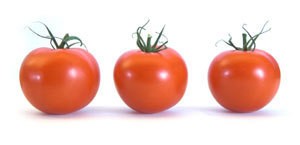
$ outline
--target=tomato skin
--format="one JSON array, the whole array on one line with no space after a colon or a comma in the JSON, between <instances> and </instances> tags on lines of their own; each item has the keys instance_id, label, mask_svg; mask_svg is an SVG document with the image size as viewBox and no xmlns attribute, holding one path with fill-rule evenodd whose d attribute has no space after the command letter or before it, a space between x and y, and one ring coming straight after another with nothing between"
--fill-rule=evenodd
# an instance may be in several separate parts
<instances>
[{"instance_id":1,"label":"tomato skin","mask_svg":"<svg viewBox=\"0 0 300 145\"><path fill-rule=\"evenodd\" d=\"M156 53L146 53L139 50L135 50L129 51L125 53L120 57L116 63L114 70L114 79L116 88L123 101L130 107L136 111L142 113L155 113L163 111L173 106L179 102L183 96L186 88L188 75L186 66L184 61L178 53L174 50L170 48L166 49Z\"/></svg>"},{"instance_id":2,"label":"tomato skin","mask_svg":"<svg viewBox=\"0 0 300 145\"><path fill-rule=\"evenodd\" d=\"M67 114L78 110L90 103L96 94L99 87L100 77L100 72L98 64L95 58L85 50L80 48L64 49L38 48L29 53L23 61L20 70L20 81L21 87L26 98L34 107L43 112L50 114Z\"/></svg>"},{"instance_id":3,"label":"tomato skin","mask_svg":"<svg viewBox=\"0 0 300 145\"><path fill-rule=\"evenodd\" d=\"M272 100L276 93L279 87L280 81L280 69L277 62L271 55L266 52L261 50L256 49L253 51L239 51L235 50L231 51L226 51L220 54L214 58L210 65L208 73L208 81L210 90L212 94L219 104L225 108L234 112L250 112L258 110L262 108L266 105Z\"/></svg>"}]
</instances>

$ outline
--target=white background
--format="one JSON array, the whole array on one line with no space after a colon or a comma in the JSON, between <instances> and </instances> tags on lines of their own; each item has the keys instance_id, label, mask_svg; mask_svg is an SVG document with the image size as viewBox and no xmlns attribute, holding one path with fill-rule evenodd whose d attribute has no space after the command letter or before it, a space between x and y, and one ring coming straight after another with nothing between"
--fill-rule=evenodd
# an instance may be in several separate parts
<instances>
[{"instance_id":1,"label":"white background","mask_svg":"<svg viewBox=\"0 0 300 145\"><path fill-rule=\"evenodd\" d=\"M300 9L297 0L272 1L254 0L249 1L239 0L186 0L182 1L168 0L123 0L91 1L31 0L21 1L11 0L0 2L0 42L2 46L0 56L0 113L1 117L0 126L0 144L41 144L45 145L64 144L147 144L151 145L160 144L250 144L299 144L299 113L300 107L299 100L299 69ZM98 93L93 102L79 112L67 115L46 115L38 111L29 104L23 95L19 83L19 68L24 57L33 49L43 46L49 46L49 42L33 35L25 26L31 26L37 31L43 34L47 34L44 28L34 23L36 21L41 21L47 24L56 36L63 36L67 31L72 35L80 36L99 63L101 71L101 81ZM137 27L145 23L150 18L149 32L159 31L164 24L166 24L165 34L169 40L168 46L177 50L186 61L189 73L189 82L185 95L179 104L167 111L157 114L148 115L138 114L130 110L122 101L115 90L112 73L114 65L118 57L126 51L137 48L131 35ZM211 60L219 53L226 50L232 49L220 43L217 48L214 43L221 38L227 39L230 32L236 41L241 41L242 24L247 23L247 28L254 33L259 31L261 27L267 20L271 22L267 25L273 29L260 37L257 43L258 48L269 52L275 57L280 66L282 75L280 89L272 102L260 111L252 113L238 114L226 111L218 105L211 95L207 83L207 71Z\"/></svg>"}]
</instances>

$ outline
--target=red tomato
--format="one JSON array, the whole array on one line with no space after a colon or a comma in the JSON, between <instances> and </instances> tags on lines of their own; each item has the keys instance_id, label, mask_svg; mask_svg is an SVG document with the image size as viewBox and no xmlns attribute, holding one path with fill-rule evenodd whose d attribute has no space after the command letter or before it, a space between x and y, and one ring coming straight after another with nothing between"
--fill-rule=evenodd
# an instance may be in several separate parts
<instances>
[{"instance_id":1,"label":"red tomato","mask_svg":"<svg viewBox=\"0 0 300 145\"><path fill-rule=\"evenodd\" d=\"M224 52L217 56L212 62L210 66L208 75L209 81L209 86L212 93L216 100L224 107L232 111L239 112L248 112L255 111L263 107L270 102L276 93L278 89L280 82L280 70L278 65L274 58L266 52L261 50L257 50L253 51L245 51L247 52L237 50Z\"/></svg>"},{"instance_id":2,"label":"red tomato","mask_svg":"<svg viewBox=\"0 0 300 145\"><path fill-rule=\"evenodd\" d=\"M236 112L250 112L255 111L260 109L269 103L275 95L279 87L280 81L280 70L277 62L271 55L264 51L252 48L251 49L253 43L255 47L255 41L259 35L266 32L270 30L264 31L262 30L259 34L255 35L247 42L246 39L246 34L243 34L244 40L244 48L238 48L233 45L230 38L227 44L236 48L238 50L226 51L215 57L211 64L209 68L208 75L208 81L210 90L212 94L217 101L221 105L229 110ZM247 44L250 44L248 48ZM247 31L248 35L250 33Z\"/></svg>"},{"instance_id":3,"label":"red tomato","mask_svg":"<svg viewBox=\"0 0 300 145\"><path fill-rule=\"evenodd\" d=\"M64 49L60 49L54 50L50 48L39 48L32 51L23 61L20 71L20 83L25 96L32 105L41 111L51 114L64 114L72 112L82 108L88 104L89 104L96 94L99 86L100 76L98 64L92 55L85 50L80 48Z\"/></svg>"},{"instance_id":4,"label":"red tomato","mask_svg":"<svg viewBox=\"0 0 300 145\"><path fill-rule=\"evenodd\" d=\"M116 63L114 70L114 79L116 88L123 101L130 107L138 112L145 113L155 113L163 111L177 104L183 96L187 85L187 69L184 61L176 51L166 46L167 41L158 46L161 36L166 37L163 35L164 27L161 30L154 44L151 44L152 36L148 34L147 41L144 41L141 35L142 30L145 30L145 26L149 23L149 19L148 22L141 27L138 28L135 34L137 35L137 44L140 50L132 50L127 52L120 57Z\"/></svg>"},{"instance_id":5,"label":"red tomato","mask_svg":"<svg viewBox=\"0 0 300 145\"><path fill-rule=\"evenodd\" d=\"M134 50L127 52L120 57L117 62L115 66L114 73L114 77L115 85L119 94L123 100L128 106L137 111L143 113L155 113L163 111L177 104L182 97L185 91L187 83L187 69L185 63L179 54L171 48L166 49L155 53L148 53L138 50Z\"/></svg>"},{"instance_id":6,"label":"red tomato","mask_svg":"<svg viewBox=\"0 0 300 145\"><path fill-rule=\"evenodd\" d=\"M53 49L49 48L38 48L29 53L23 61L20 70L20 81L21 87L25 96L32 105L43 112L51 114L64 114L73 112L82 108L91 102L96 94L99 87L100 77L99 67L95 58L90 53L83 49L79 48L68 49L72 46L79 43L84 45L78 37L66 34L61 41L59 46L55 38L47 26L42 23L47 29L50 36L43 36L36 33L30 27L29 29L36 34L41 37L49 39L54 43ZM72 40L72 41L77 40L78 41L71 44L67 43Z\"/></svg>"}]
</instances>

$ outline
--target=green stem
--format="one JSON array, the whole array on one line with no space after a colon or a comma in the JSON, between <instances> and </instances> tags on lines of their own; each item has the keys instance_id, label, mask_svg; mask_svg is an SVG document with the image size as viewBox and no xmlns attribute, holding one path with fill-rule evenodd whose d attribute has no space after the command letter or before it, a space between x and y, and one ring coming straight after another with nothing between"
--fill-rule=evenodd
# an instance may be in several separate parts
<instances>
[{"instance_id":1,"label":"green stem","mask_svg":"<svg viewBox=\"0 0 300 145\"><path fill-rule=\"evenodd\" d=\"M242 35L243 41L243 51L247 51L247 44L246 46L247 40L247 34L243 33Z\"/></svg>"},{"instance_id":2,"label":"green stem","mask_svg":"<svg viewBox=\"0 0 300 145\"><path fill-rule=\"evenodd\" d=\"M146 52L151 52L152 51L151 46L151 41L152 37L149 33L147 39L147 41Z\"/></svg>"},{"instance_id":3,"label":"green stem","mask_svg":"<svg viewBox=\"0 0 300 145\"><path fill-rule=\"evenodd\" d=\"M160 43L161 36L164 36L163 33L165 26L163 27L158 36L156 40L153 45L151 45L151 41L152 37L150 34L148 34L146 44L145 42L141 35L142 31L142 30L146 30L145 27L149 22L151 20L148 20L143 26L139 27L138 28L135 34L137 35L137 43L136 41L138 48L139 46L140 50L147 53L156 52L163 51L161 50L167 49L166 45L168 41L162 42L161 42L162 44L158 46L158 43Z\"/></svg>"},{"instance_id":4,"label":"green stem","mask_svg":"<svg viewBox=\"0 0 300 145\"><path fill-rule=\"evenodd\" d=\"M266 30L264 30L266 25L269 22L267 21L263 26L260 32L257 34L253 36L249 33L249 31L245 28L245 24L242 26L243 30L247 33L243 33L242 36L243 41L243 45L242 49L241 47L236 47L232 41L232 39L231 35L229 35L229 39L228 41L222 40L220 40L224 42L228 45L236 49L236 50L249 51L254 51L256 47L256 41L257 39L260 35L265 33L271 30L270 28ZM247 37L248 35L250 39L248 40L247 41Z\"/></svg>"},{"instance_id":5,"label":"green stem","mask_svg":"<svg viewBox=\"0 0 300 145\"><path fill-rule=\"evenodd\" d=\"M63 49L64 47L67 43L64 41L62 41L69 37L69 34L68 33L64 35L66 36L63 37L63 39L60 44L58 48L59 49Z\"/></svg>"},{"instance_id":6,"label":"green stem","mask_svg":"<svg viewBox=\"0 0 300 145\"><path fill-rule=\"evenodd\" d=\"M41 22L38 22L45 26L45 28L46 28L49 35L50 36L44 36L39 34L29 27L28 27L30 31L31 31L38 36L42 38L49 39L50 39L50 43L53 49L67 49L76 44L80 44L80 46L84 46L85 48L85 45L81 40L79 37L75 36L70 36L68 33L64 35L64 37L62 39L58 37L55 37L50 30L47 25ZM61 39L61 43L58 45L56 38L59 39ZM75 42L69 45L68 42L70 41L74 41L74 40L78 42ZM53 41L54 45L52 43Z\"/></svg>"}]
</instances>

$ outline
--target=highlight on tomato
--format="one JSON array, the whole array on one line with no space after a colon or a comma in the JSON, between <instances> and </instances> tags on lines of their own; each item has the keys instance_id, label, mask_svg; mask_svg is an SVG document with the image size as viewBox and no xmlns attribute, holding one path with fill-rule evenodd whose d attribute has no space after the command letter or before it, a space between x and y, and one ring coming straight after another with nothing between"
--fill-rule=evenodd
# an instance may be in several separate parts
<instances>
[{"instance_id":1,"label":"highlight on tomato","mask_svg":"<svg viewBox=\"0 0 300 145\"><path fill-rule=\"evenodd\" d=\"M28 54L23 61L20 70L20 84L23 92L28 101L36 108L41 111L48 114L67 114L78 110L89 104L93 99L98 91L100 79L100 72L98 64L96 60L86 49L80 48L70 48L78 43L81 46L85 46L81 40L77 37L66 34L63 38L55 37L49 29L44 23L42 23L45 27L50 36L43 36L35 32L29 27L30 30L37 35L43 38L50 39L51 48L43 47L35 49ZM62 42L58 44L58 38Z\"/></svg>"},{"instance_id":2,"label":"highlight on tomato","mask_svg":"<svg viewBox=\"0 0 300 145\"><path fill-rule=\"evenodd\" d=\"M136 43L139 49L129 51L120 56L115 65L114 72L114 78L115 86L121 98L129 107L138 112L143 113L157 113L169 109L180 101L184 94L187 84L188 73L186 65L182 57L173 49L166 46L168 41L160 42L160 39L165 36L163 35L164 27L163 27L154 43L151 44L152 37L149 33L145 42L141 35L149 21L147 23L137 29L136 33L137 39Z\"/></svg>"},{"instance_id":3,"label":"highlight on tomato","mask_svg":"<svg viewBox=\"0 0 300 145\"><path fill-rule=\"evenodd\" d=\"M208 73L208 82L211 93L218 103L228 110L235 112L249 112L256 111L262 108L270 102L276 94L280 83L280 69L278 64L274 58L267 52L256 48L256 44L255 42L260 35L271 30L269 29L265 30L266 22L265 24L259 33L255 35L251 35L243 25L243 29L246 33L242 33L243 41L243 47L237 47L232 41L232 37L230 36L229 40L224 42L235 49L223 52L214 58L210 65Z\"/></svg>"}]
</instances>

